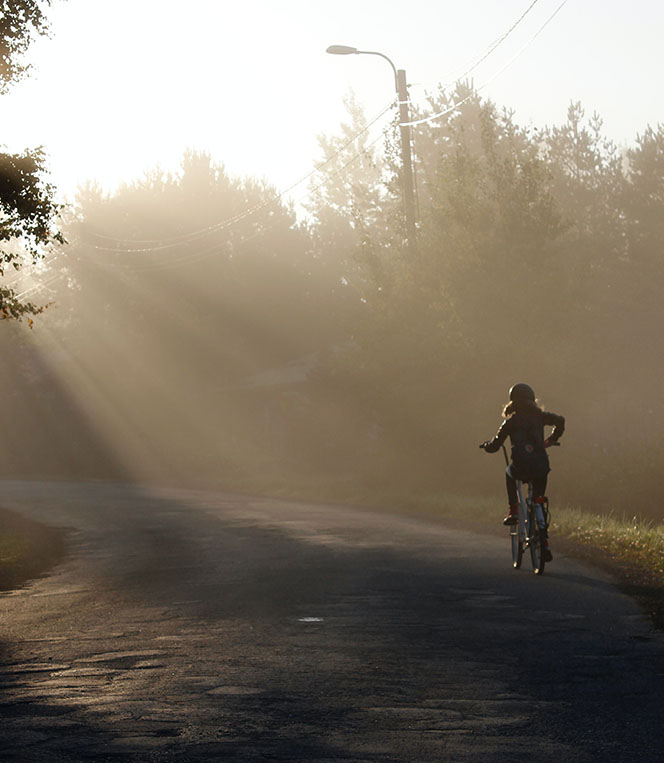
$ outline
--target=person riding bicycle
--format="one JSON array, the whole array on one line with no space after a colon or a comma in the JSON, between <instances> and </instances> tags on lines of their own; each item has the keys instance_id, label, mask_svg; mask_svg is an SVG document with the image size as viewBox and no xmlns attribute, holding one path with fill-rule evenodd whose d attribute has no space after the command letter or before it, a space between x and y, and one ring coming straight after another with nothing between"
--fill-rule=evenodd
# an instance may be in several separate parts
<instances>
[{"instance_id":1,"label":"person riding bicycle","mask_svg":"<svg viewBox=\"0 0 664 763\"><path fill-rule=\"evenodd\" d=\"M517 383L509 391L509 401L503 412L504 420L493 439L485 442L481 446L487 453L493 453L498 451L509 435L511 443L511 461L506 470L506 483L509 506L509 511L502 523L506 525L516 524L518 520L518 499L515 481L532 482L534 502L541 504L548 503L545 495L548 475L550 467L546 448L556 443L565 430L565 420L562 416L542 410L537 403L534 391L527 383ZM554 427L549 438L545 438L544 429L546 425Z\"/></svg>"}]
</instances>

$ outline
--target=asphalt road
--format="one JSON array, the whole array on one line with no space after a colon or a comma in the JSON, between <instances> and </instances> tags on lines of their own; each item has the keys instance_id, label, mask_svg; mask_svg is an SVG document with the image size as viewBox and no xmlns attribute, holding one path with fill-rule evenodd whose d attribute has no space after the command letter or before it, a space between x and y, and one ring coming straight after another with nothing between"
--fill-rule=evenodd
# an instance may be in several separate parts
<instances>
[{"instance_id":1,"label":"asphalt road","mask_svg":"<svg viewBox=\"0 0 664 763\"><path fill-rule=\"evenodd\" d=\"M661 761L664 749L664 639L604 574L559 554L542 577L511 569L507 539L449 529L443 525L342 508L192 491L152 490L115 485L1 482L0 503L31 517L71 528L69 557L48 576L0 598L0 760L5 761L511 761Z\"/></svg>"}]
</instances>

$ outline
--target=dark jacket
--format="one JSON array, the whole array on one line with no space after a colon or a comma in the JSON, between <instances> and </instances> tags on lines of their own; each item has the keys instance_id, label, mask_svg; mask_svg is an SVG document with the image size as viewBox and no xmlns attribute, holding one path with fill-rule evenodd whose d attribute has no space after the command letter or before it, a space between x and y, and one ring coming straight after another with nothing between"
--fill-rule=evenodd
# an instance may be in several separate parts
<instances>
[{"instance_id":1,"label":"dark jacket","mask_svg":"<svg viewBox=\"0 0 664 763\"><path fill-rule=\"evenodd\" d=\"M494 438L485 444L485 450L490 453L497 452L509 435L511 443L511 456L515 478L527 480L534 477L546 475L550 470L548 457L545 448L544 426L549 425L555 427L548 439L549 443L555 442L562 436L566 423L562 416L542 410L534 404L517 406L512 406L512 413L508 407L508 416L500 427Z\"/></svg>"}]
</instances>

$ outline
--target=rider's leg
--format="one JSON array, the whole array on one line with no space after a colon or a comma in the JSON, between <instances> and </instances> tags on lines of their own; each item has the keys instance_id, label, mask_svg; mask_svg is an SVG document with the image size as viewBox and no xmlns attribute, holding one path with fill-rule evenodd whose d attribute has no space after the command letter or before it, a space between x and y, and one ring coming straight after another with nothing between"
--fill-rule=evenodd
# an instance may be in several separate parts
<instances>
[{"instance_id":1,"label":"rider's leg","mask_svg":"<svg viewBox=\"0 0 664 763\"><path fill-rule=\"evenodd\" d=\"M534 501L537 503L542 503L546 501L545 494L546 493L547 479L548 475L546 474L542 476L534 477L532 481L533 487L533 491Z\"/></svg>"},{"instance_id":2,"label":"rider's leg","mask_svg":"<svg viewBox=\"0 0 664 763\"><path fill-rule=\"evenodd\" d=\"M503 521L503 525L509 525L516 524L518 520L518 498L515 479L512 476L510 464L506 471L506 484L509 506L509 511Z\"/></svg>"},{"instance_id":3,"label":"rider's leg","mask_svg":"<svg viewBox=\"0 0 664 763\"><path fill-rule=\"evenodd\" d=\"M533 488L534 502L543 505L543 506L548 504L548 500L545 496L547 481L547 475L533 479ZM551 561L553 558L549 545L548 532L548 527L545 531L546 540L545 543L545 557L546 561Z\"/></svg>"}]
</instances>

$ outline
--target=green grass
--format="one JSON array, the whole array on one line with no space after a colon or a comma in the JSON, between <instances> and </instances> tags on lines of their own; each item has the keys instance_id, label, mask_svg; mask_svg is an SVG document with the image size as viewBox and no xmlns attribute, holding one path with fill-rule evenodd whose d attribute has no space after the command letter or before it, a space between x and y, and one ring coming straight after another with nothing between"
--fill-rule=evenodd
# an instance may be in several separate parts
<instances>
[{"instance_id":1,"label":"green grass","mask_svg":"<svg viewBox=\"0 0 664 763\"><path fill-rule=\"evenodd\" d=\"M31 545L25 537L19 534L12 534L0 536L0 569L15 564L29 554Z\"/></svg>"},{"instance_id":2,"label":"green grass","mask_svg":"<svg viewBox=\"0 0 664 763\"><path fill-rule=\"evenodd\" d=\"M25 583L29 580L42 575L63 558L65 551L65 531L59 528L52 527L30 520L15 512L9 511L0 507L0 591L10 590Z\"/></svg>"},{"instance_id":3,"label":"green grass","mask_svg":"<svg viewBox=\"0 0 664 763\"><path fill-rule=\"evenodd\" d=\"M556 511L552 524L552 532L605 553L611 558L644 570L655 576L662 576L662 584L664 587L664 525L651 522L638 517L629 518L616 516L611 514L603 515L592 514L579 509L565 508Z\"/></svg>"}]
</instances>

